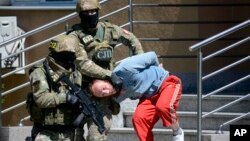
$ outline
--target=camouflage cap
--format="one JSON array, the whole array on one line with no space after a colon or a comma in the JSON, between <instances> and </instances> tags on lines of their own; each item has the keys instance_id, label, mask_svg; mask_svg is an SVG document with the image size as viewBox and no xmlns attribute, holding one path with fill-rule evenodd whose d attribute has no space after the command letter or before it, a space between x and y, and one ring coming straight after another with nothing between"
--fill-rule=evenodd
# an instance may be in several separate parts
<instances>
[{"instance_id":1,"label":"camouflage cap","mask_svg":"<svg viewBox=\"0 0 250 141\"><path fill-rule=\"evenodd\" d=\"M71 52L75 53L79 44L79 41L75 38L69 35L60 35L51 40L49 47L49 50L52 52L58 52L56 53L63 52Z\"/></svg>"},{"instance_id":2,"label":"camouflage cap","mask_svg":"<svg viewBox=\"0 0 250 141\"><path fill-rule=\"evenodd\" d=\"M98 0L77 0L76 9L76 10L79 14L81 11L93 10L96 9L100 9L101 7Z\"/></svg>"}]
</instances>

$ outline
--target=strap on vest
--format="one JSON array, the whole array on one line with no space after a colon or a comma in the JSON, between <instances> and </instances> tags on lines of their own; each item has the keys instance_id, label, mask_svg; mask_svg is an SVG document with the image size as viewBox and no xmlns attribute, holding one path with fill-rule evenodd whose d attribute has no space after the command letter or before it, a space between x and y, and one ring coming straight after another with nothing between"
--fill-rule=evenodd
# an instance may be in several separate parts
<instances>
[{"instance_id":1,"label":"strap on vest","mask_svg":"<svg viewBox=\"0 0 250 141\"><path fill-rule=\"evenodd\" d=\"M49 90L51 93L52 89L57 91L58 90L54 87L54 83L49 71L48 61L46 59L43 63L44 69L45 69L45 73L49 87Z\"/></svg>"}]
</instances>

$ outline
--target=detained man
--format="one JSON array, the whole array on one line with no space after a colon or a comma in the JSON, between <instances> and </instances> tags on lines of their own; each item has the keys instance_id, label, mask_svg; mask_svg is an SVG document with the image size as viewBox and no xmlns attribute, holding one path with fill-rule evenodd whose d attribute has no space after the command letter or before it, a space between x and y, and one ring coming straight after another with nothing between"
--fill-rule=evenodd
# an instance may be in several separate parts
<instances>
[{"instance_id":1,"label":"detained man","mask_svg":"<svg viewBox=\"0 0 250 141\"><path fill-rule=\"evenodd\" d=\"M146 53L141 54L126 58L127 59L122 60L120 64L116 66L114 70L112 71L111 80L94 80L89 86L90 91L97 97L108 97L113 96L119 102L120 102L127 98L134 99L140 99L132 119L135 130L140 141L154 141L152 130L156 122L161 119L164 127L169 127L173 130L173 134L172 141L184 141L184 133L181 127L180 128L178 117L176 111L178 107L182 92L182 86L181 81L179 78L163 68L160 63L155 52L151 51Z\"/></svg>"}]
</instances>

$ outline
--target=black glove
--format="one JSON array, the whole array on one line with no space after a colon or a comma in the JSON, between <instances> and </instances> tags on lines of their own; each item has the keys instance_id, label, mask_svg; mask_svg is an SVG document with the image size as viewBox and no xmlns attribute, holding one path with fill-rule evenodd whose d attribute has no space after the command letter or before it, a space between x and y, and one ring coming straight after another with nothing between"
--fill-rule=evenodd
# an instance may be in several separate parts
<instances>
[{"instance_id":1,"label":"black glove","mask_svg":"<svg viewBox=\"0 0 250 141\"><path fill-rule=\"evenodd\" d=\"M78 98L74 95L67 93L66 96L66 103L68 103L72 105L75 105L79 102Z\"/></svg>"}]
</instances>

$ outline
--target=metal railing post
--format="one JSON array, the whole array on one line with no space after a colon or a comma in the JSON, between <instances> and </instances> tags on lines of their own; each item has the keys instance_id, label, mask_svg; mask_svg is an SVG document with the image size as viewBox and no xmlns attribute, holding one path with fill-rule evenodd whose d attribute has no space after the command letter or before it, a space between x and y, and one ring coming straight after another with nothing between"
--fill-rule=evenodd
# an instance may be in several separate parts
<instances>
[{"instance_id":1,"label":"metal railing post","mask_svg":"<svg viewBox=\"0 0 250 141\"><path fill-rule=\"evenodd\" d=\"M201 49L198 49L198 53L197 68L198 69L197 72L198 73L197 82L198 85L197 90L198 94L197 99L197 107L198 105L197 110L198 108L197 114L198 118L197 116L197 141L201 141L202 129L202 53Z\"/></svg>"}]
</instances>

